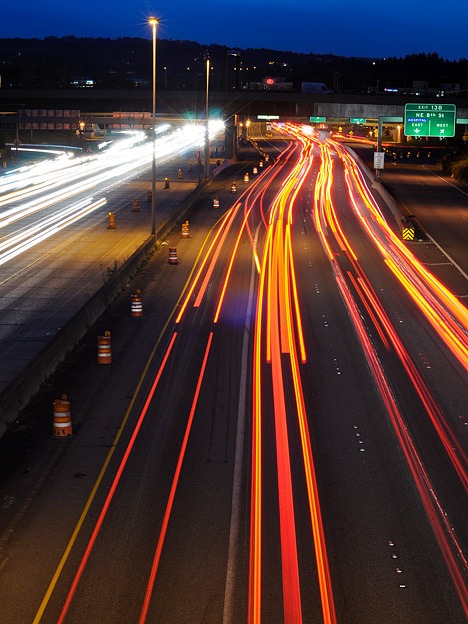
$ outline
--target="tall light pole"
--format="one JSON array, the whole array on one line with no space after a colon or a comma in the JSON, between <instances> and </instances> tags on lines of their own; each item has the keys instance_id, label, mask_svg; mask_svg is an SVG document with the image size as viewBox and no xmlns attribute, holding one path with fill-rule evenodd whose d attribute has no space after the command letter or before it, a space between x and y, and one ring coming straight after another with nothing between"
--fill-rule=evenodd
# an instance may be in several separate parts
<instances>
[{"instance_id":1,"label":"tall light pole","mask_svg":"<svg viewBox=\"0 0 468 624\"><path fill-rule=\"evenodd\" d=\"M210 63L210 59L207 53L205 57L206 65L206 87L205 110L205 121L206 125L205 132L205 164L204 177L207 179L210 175L210 153L209 130L209 83Z\"/></svg>"},{"instance_id":2,"label":"tall light pole","mask_svg":"<svg viewBox=\"0 0 468 624\"><path fill-rule=\"evenodd\" d=\"M152 183L151 187L152 191L151 202L151 234L156 236L156 156L155 149L156 127L156 27L160 20L150 16L148 23L152 26L152 98Z\"/></svg>"}]
</instances>

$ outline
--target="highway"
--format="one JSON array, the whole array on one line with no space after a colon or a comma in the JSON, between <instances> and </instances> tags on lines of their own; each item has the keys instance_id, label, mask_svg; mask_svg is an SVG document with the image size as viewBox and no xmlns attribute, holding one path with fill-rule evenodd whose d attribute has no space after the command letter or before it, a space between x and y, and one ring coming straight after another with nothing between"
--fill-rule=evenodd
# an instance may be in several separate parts
<instances>
[{"instance_id":1,"label":"highway","mask_svg":"<svg viewBox=\"0 0 468 624\"><path fill-rule=\"evenodd\" d=\"M468 261L468 251L466 243L468 236L468 219L466 213L467 194L466 187L441 172L436 162L441 157L428 148L421 150L414 148L410 150L400 150L403 156L410 154L410 158L393 158L395 151L388 147L385 167L381 174L383 182L393 193L403 216L414 215L419 222L423 224L426 235L423 242L419 247L428 247L431 253L435 251L432 247L439 246L440 257L432 263L436 271L441 271L442 263L448 260L459 267L459 273L463 272L467 275ZM363 158L369 163L374 151L351 146ZM464 276L462 282L454 286L454 292L462 296L466 278ZM454 278L444 274L443 281Z\"/></svg>"},{"instance_id":2,"label":"highway","mask_svg":"<svg viewBox=\"0 0 468 624\"><path fill-rule=\"evenodd\" d=\"M144 316L132 319L127 301L117 300L53 382L53 387L31 407L27 427L3 447L5 478L0 485L0 603L4 622L194 623L281 622L462 624L468 617L466 550L468 314L462 302L467 290L459 271L430 274L420 245L403 243L397 222L383 202L374 199L366 179L346 149L336 141L320 141L292 125L282 129L283 141L271 142L265 166L244 182L244 169L236 170L237 193L229 193L233 173L226 169L191 213L189 239L174 231L166 243L178 246L179 264L171 266L160 249L135 283L143 289ZM51 397L66 391L70 398L75 435L58 441L44 431ZM94 336L108 328L112 335L112 365L97 366ZM210 193L219 193L221 210L214 210Z\"/></svg>"},{"instance_id":3,"label":"highway","mask_svg":"<svg viewBox=\"0 0 468 624\"><path fill-rule=\"evenodd\" d=\"M150 218L151 204L146 195L151 186L151 145L142 132L117 135L108 141L102 141L93 153L71 157L65 151L55 158L25 165L3 175L0 179L0 278L1 310L0 352L2 359L0 390L7 388L75 313L89 300L150 236ZM196 153L204 139L198 128L187 128L171 132L157 139L157 185L158 199L156 213L157 227L161 228L183 200L198 185L198 169L196 164L189 171L189 163L196 163ZM163 178L168 180L168 189L164 188Z\"/></svg>"}]
</instances>

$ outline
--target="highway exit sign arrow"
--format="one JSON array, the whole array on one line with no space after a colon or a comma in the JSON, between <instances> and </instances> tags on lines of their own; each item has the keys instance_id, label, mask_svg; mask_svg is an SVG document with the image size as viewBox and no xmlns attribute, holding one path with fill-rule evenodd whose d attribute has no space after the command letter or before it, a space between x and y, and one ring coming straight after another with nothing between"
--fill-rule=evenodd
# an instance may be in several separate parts
<instances>
[{"instance_id":1,"label":"highway exit sign arrow","mask_svg":"<svg viewBox=\"0 0 468 624\"><path fill-rule=\"evenodd\" d=\"M433 104L409 103L405 105L404 126L404 132L405 136L444 137L453 137L455 134L456 112L456 106L452 104Z\"/></svg>"}]
</instances>

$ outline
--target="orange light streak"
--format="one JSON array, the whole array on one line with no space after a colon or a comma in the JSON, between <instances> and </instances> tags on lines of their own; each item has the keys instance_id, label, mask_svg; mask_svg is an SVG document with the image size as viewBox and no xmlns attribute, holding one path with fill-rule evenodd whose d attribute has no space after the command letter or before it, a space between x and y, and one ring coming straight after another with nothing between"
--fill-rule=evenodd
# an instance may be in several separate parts
<instances>
[{"instance_id":1,"label":"orange light streak","mask_svg":"<svg viewBox=\"0 0 468 624\"><path fill-rule=\"evenodd\" d=\"M338 286L352 319L370 368L373 373L383 401L404 454L433 530L466 614L468 615L468 590L458 566L458 562L452 552L452 546L455 550L457 555L466 569L467 563L460 545L440 504L435 491L398 408L378 357L367 334L357 306L348 288L338 265L334 262L333 266ZM316 201L316 213L320 212L320 217L316 215L316 221L319 226L317 230L323 243L325 242L324 228L321 222L325 220L326 210L323 210L323 202ZM413 297L419 297L421 307L425 302L414 286L406 276L407 288L411 289ZM387 254L384 254L385 260L397 273L401 271ZM375 215L376 222L379 216L377 211ZM323 244L325 249L329 249L328 245ZM393 331L390 336L397 336ZM432 312L427 310L428 315Z\"/></svg>"},{"instance_id":2,"label":"orange light streak","mask_svg":"<svg viewBox=\"0 0 468 624\"><path fill-rule=\"evenodd\" d=\"M462 365L468 372L468 311L459 300L423 266L399 239L388 226L381 214L363 180L361 173L352 162L350 168L351 174L360 195L356 197L348 175L347 182L349 195L354 209L363 227L384 258L392 267L392 271L432 326ZM359 199L363 200L371 215L377 231L363 212L359 204ZM345 154L346 163L350 161L349 155Z\"/></svg>"},{"instance_id":3,"label":"orange light streak","mask_svg":"<svg viewBox=\"0 0 468 624\"><path fill-rule=\"evenodd\" d=\"M421 400L458 475L464 488L468 492L468 474L467 470L468 460L466 453L450 428L441 411L436 404L427 386L403 345L382 306L363 278L358 278L363 290L377 313L389 337L394 348L413 383L413 385Z\"/></svg>"},{"instance_id":4,"label":"orange light streak","mask_svg":"<svg viewBox=\"0 0 468 624\"><path fill-rule=\"evenodd\" d=\"M282 294L282 284L277 282L285 279L278 265L283 265L282 233L282 225L278 221L276 229L276 246L274 254L274 262L276 266L272 276L273 286L271 290L272 302L272 318L271 363L274 405L274 412L278 482L281 552L283 583L284 621L289 623L302 622L302 617L295 524L288 436L281 356L284 347L282 343L283 337L282 325L287 323L281 321L280 316L285 313ZM278 296L280 300L278 309Z\"/></svg>"},{"instance_id":5,"label":"orange light streak","mask_svg":"<svg viewBox=\"0 0 468 624\"><path fill-rule=\"evenodd\" d=\"M63 624L72 602L73 598L102 525L114 495L135 442L165 367L168 360L176 339L178 333L174 332L161 364L149 392L125 452L106 498L102 509L77 571L58 620L57 624Z\"/></svg>"},{"instance_id":6,"label":"orange light streak","mask_svg":"<svg viewBox=\"0 0 468 624\"><path fill-rule=\"evenodd\" d=\"M221 233L224 226L225 222L228 218L233 208L230 208L222 218L220 223L216 234L212 241L198 270L194 278L179 312L178 316L176 317L175 324L179 323L195 289L199 279L207 262L212 249Z\"/></svg>"},{"instance_id":7,"label":"orange light streak","mask_svg":"<svg viewBox=\"0 0 468 624\"><path fill-rule=\"evenodd\" d=\"M176 468L161 529L158 540L150 574L139 620L139 624L144 624L146 621L157 572L163 547L168 525L179 480L183 462L198 401L210 350L213 338L213 332L210 332L205 350L204 356L198 379L194 396L182 443Z\"/></svg>"},{"instance_id":8,"label":"orange light streak","mask_svg":"<svg viewBox=\"0 0 468 624\"><path fill-rule=\"evenodd\" d=\"M228 285L233 266L237 253L238 247L246 225L247 221L249 217L250 211L245 213L243 221L237 237L233 251L230 260L224 281L222 287L220 296L218 302L214 317L214 323L218 322L219 317L224 299L226 290ZM255 254L256 259L258 254Z\"/></svg>"},{"instance_id":9,"label":"orange light streak","mask_svg":"<svg viewBox=\"0 0 468 624\"><path fill-rule=\"evenodd\" d=\"M261 622L261 430L262 416L261 343L265 328L265 340L266 362L271 362L277 459L284 616L285 622L302 622L302 616L291 470L291 462L288 439L288 419L284 385L283 354L289 354L294 385L299 427L301 437L312 527L324 621L328 624L335 624L336 620L331 582L310 441L305 410L297 353L299 348L303 362L306 358L298 298L291 238L291 226L295 201L310 169L310 163L305 164L303 154L272 203L259 283L254 348L253 448L252 454L251 528L249 591L249 624ZM264 329L263 308L265 304L266 308Z\"/></svg>"},{"instance_id":10,"label":"orange light streak","mask_svg":"<svg viewBox=\"0 0 468 624\"><path fill-rule=\"evenodd\" d=\"M288 255L291 286L291 290L293 298L296 323L297 327L297 335L299 342L302 363L306 363L306 354L305 343L303 334L302 321L300 311L297 289L297 283L295 273L295 269L292 248L290 223L286 227L286 250Z\"/></svg>"},{"instance_id":11,"label":"orange light streak","mask_svg":"<svg viewBox=\"0 0 468 624\"><path fill-rule=\"evenodd\" d=\"M255 319L253 365L253 392L252 447L251 492L250 519L250 541L248 609L248 624L261 624L262 579L261 575L262 565L262 442L262 380L261 367L262 361L261 352L263 317L263 305L268 258L269 253L264 253L258 288L257 305ZM270 227L267 238L271 237Z\"/></svg>"},{"instance_id":12,"label":"orange light streak","mask_svg":"<svg viewBox=\"0 0 468 624\"><path fill-rule=\"evenodd\" d=\"M229 220L227 222L223 221L223 232L219 242L213 255L209 266L202 283L198 294L192 307L199 307L205 293L218 259L220 253L222 249L227 236L232 226L233 222L239 211L239 209L242 204L239 202L234 207L230 214ZM211 246L209 252L212 248Z\"/></svg>"}]
</instances>

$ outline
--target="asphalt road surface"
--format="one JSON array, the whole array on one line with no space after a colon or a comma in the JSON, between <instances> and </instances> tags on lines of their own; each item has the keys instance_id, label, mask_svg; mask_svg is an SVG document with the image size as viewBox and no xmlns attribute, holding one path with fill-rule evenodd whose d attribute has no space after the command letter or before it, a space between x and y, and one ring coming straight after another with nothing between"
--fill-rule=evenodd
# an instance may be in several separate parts
<instances>
[{"instance_id":1,"label":"asphalt road surface","mask_svg":"<svg viewBox=\"0 0 468 624\"><path fill-rule=\"evenodd\" d=\"M143 317L130 316L130 289L117 300L27 410L21 427L3 441L0 530L0 600L3 622L198 623L309 622L433 624L465 622L468 612L466 565L466 395L466 309L458 305L466 290L452 297L437 287L415 255L406 256L417 244L403 245L395 219L381 202L373 205L362 177L339 144L326 145L290 129L290 134L264 148L271 158L254 174L257 158L222 173L191 211L189 239L175 230L131 286L143 289ZM50 436L52 400L64 392L70 397L74 436L58 440ZM96 336L107 330L112 334L112 364L96 364ZM177 247L178 264L168 264L167 246ZM455 273L444 282L450 291L458 282ZM220 198L220 209L213 209L213 194Z\"/></svg>"}]
</instances>

